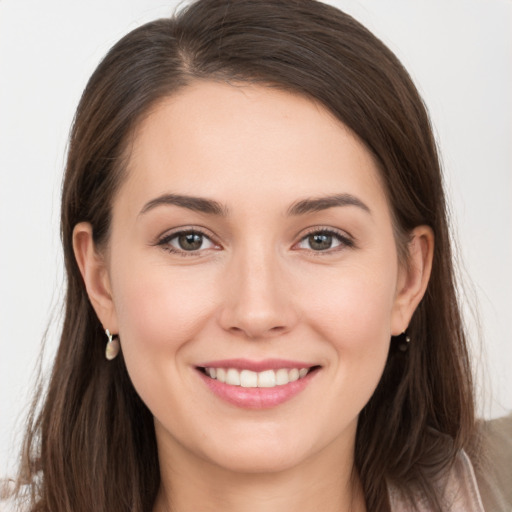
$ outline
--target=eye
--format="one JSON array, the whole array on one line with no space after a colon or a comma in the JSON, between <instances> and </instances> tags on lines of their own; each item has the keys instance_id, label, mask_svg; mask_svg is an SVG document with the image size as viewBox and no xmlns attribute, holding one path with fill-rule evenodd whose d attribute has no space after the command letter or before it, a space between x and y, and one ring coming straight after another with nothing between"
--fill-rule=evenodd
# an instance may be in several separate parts
<instances>
[{"instance_id":1,"label":"eye","mask_svg":"<svg viewBox=\"0 0 512 512\"><path fill-rule=\"evenodd\" d=\"M297 246L300 249L304 249L317 252L325 252L335 249L333 250L344 247L353 247L354 243L351 239L337 232L326 230L318 230L310 233L301 239Z\"/></svg>"},{"instance_id":2,"label":"eye","mask_svg":"<svg viewBox=\"0 0 512 512\"><path fill-rule=\"evenodd\" d=\"M192 230L188 230L171 234L166 236L159 241L158 245L160 245L170 252L175 253L193 253L218 247L212 241L211 239L201 232Z\"/></svg>"}]
</instances>

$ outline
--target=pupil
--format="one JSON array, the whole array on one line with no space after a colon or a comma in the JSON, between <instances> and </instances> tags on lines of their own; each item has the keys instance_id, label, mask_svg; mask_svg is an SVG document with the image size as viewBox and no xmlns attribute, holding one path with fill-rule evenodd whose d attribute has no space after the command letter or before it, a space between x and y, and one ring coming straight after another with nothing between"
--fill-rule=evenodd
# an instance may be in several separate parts
<instances>
[{"instance_id":1,"label":"pupil","mask_svg":"<svg viewBox=\"0 0 512 512\"><path fill-rule=\"evenodd\" d=\"M188 233L179 236L179 242L180 248L187 251L191 251L200 249L202 244L202 235L195 233Z\"/></svg>"},{"instance_id":2,"label":"pupil","mask_svg":"<svg viewBox=\"0 0 512 512\"><path fill-rule=\"evenodd\" d=\"M315 234L310 236L309 237L310 247L315 250L325 250L330 248L332 244L332 235L324 234Z\"/></svg>"}]
</instances>

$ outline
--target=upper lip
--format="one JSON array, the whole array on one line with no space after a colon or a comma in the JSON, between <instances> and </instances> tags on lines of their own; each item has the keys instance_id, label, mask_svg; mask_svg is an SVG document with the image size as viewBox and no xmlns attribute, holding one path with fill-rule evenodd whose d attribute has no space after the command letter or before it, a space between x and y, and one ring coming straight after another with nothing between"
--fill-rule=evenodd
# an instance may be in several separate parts
<instances>
[{"instance_id":1,"label":"upper lip","mask_svg":"<svg viewBox=\"0 0 512 512\"><path fill-rule=\"evenodd\" d=\"M261 372L267 370L274 370L284 368L292 369L293 368L310 368L317 365L301 361L297 361L281 359L250 360L241 358L234 359L229 359L210 361L197 365L200 368L233 368L241 370L250 370L256 372Z\"/></svg>"}]
</instances>

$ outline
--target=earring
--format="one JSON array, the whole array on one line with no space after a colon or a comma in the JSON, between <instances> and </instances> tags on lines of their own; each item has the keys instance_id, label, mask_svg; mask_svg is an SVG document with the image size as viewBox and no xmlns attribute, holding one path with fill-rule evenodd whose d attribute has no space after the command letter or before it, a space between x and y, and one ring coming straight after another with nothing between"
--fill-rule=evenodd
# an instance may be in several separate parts
<instances>
[{"instance_id":1,"label":"earring","mask_svg":"<svg viewBox=\"0 0 512 512\"><path fill-rule=\"evenodd\" d=\"M409 335L408 335L406 331L403 331L398 337L397 335L398 341L398 349L402 352L404 352L408 350L411 339Z\"/></svg>"},{"instance_id":2,"label":"earring","mask_svg":"<svg viewBox=\"0 0 512 512\"><path fill-rule=\"evenodd\" d=\"M105 356L107 360L112 360L116 358L120 350L120 346L118 338L113 339L113 336L107 328L104 333L107 335L108 339L105 350Z\"/></svg>"}]
</instances>

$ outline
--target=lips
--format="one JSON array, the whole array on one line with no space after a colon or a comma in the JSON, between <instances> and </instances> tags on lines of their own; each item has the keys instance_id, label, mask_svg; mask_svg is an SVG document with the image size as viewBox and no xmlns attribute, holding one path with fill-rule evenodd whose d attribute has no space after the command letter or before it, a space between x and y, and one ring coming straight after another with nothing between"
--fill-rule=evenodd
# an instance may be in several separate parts
<instances>
[{"instance_id":1,"label":"lips","mask_svg":"<svg viewBox=\"0 0 512 512\"><path fill-rule=\"evenodd\" d=\"M280 360L250 361L241 359L208 362L197 367L200 376L213 393L224 400L239 407L252 409L269 408L274 407L292 398L305 389L320 367L303 362Z\"/></svg>"}]
</instances>

